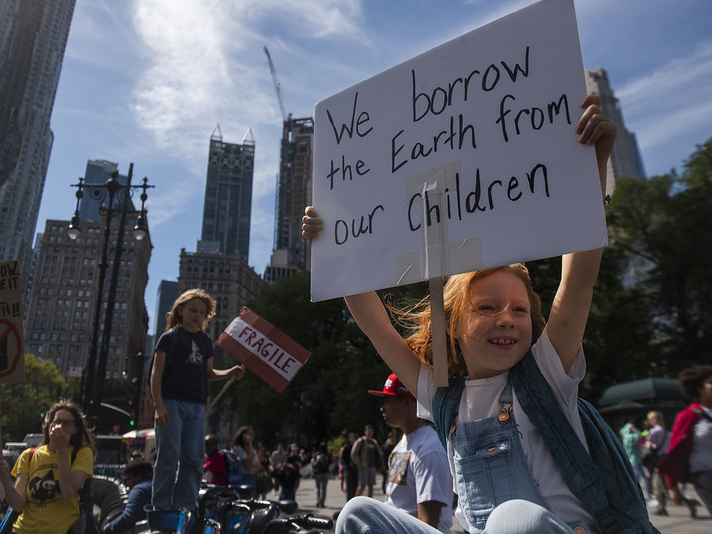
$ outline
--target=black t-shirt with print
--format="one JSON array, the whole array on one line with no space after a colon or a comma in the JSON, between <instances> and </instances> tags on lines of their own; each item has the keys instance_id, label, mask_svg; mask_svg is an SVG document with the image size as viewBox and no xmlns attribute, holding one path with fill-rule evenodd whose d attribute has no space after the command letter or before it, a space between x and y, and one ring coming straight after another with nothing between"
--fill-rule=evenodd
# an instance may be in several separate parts
<instances>
[{"instance_id":1,"label":"black t-shirt with print","mask_svg":"<svg viewBox=\"0 0 712 534\"><path fill-rule=\"evenodd\" d=\"M187 401L205 404L208 396L207 375L207 360L213 356L213 344L208 335L203 332L192 333L180 327L175 330L170 330L162 334L156 346L156 350L160 350L166 353L166 362L162 382L162 394L163 398ZM173 353L169 354L172 346ZM172 341L172 336L176 337Z\"/></svg>"}]
</instances>

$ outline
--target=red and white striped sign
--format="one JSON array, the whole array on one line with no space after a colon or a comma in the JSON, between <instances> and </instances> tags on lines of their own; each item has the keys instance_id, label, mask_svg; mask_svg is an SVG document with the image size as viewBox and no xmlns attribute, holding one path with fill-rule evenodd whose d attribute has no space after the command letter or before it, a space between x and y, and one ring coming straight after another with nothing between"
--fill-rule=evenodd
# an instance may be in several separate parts
<instances>
[{"instance_id":1,"label":"red and white striped sign","mask_svg":"<svg viewBox=\"0 0 712 534\"><path fill-rule=\"evenodd\" d=\"M216 345L230 354L279 392L283 392L286 387L298 371L308 360L310 353L293 340L270 323L244 306L240 313L220 335Z\"/></svg>"}]
</instances>

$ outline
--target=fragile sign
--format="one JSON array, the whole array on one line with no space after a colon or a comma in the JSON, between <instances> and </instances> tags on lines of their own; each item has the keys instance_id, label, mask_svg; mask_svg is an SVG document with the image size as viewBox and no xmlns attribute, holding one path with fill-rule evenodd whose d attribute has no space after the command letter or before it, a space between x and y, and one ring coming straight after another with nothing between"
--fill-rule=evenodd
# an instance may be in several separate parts
<instances>
[{"instance_id":1,"label":"fragile sign","mask_svg":"<svg viewBox=\"0 0 712 534\"><path fill-rule=\"evenodd\" d=\"M304 365L310 356L309 352L285 334L261 317L244 306L242 311L228 326L218 339L217 345L233 356L280 393L284 390L300 368Z\"/></svg>"},{"instance_id":2,"label":"fragile sign","mask_svg":"<svg viewBox=\"0 0 712 534\"><path fill-rule=\"evenodd\" d=\"M409 60L318 103L315 110L315 135L313 203L324 223L324 231L312 242L312 300L321 300L376 289L391 287L478 269L601 247L608 242L594 149L580 144L574 130L586 90L573 0L543 0Z\"/></svg>"}]
</instances>

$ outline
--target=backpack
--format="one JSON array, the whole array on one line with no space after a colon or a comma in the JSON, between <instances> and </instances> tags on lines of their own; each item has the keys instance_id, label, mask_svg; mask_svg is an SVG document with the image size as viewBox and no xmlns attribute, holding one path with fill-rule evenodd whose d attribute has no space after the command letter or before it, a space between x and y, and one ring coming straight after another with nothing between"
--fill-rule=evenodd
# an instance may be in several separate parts
<instances>
[{"instance_id":1,"label":"backpack","mask_svg":"<svg viewBox=\"0 0 712 534\"><path fill-rule=\"evenodd\" d=\"M235 486L241 484L242 474L242 467L241 460L234 452L224 449L219 451L225 457L226 471L226 480L229 486Z\"/></svg>"},{"instance_id":2,"label":"backpack","mask_svg":"<svg viewBox=\"0 0 712 534\"><path fill-rule=\"evenodd\" d=\"M72 532L78 532L81 534L99 534L93 515L94 501L91 491L91 484L92 480L89 476L84 482L79 492L80 502L79 504L80 518L77 524L72 528ZM70 468L76 459L80 447L75 447L71 455Z\"/></svg>"},{"instance_id":3,"label":"backpack","mask_svg":"<svg viewBox=\"0 0 712 534\"><path fill-rule=\"evenodd\" d=\"M317 453L314 462L314 474L320 474L327 473L329 470L330 461L327 454L322 453Z\"/></svg>"},{"instance_id":4,"label":"backpack","mask_svg":"<svg viewBox=\"0 0 712 534\"><path fill-rule=\"evenodd\" d=\"M652 448L646 448L643 453L641 457L641 461L642 465L648 469L652 474L658 470L658 466L660 462L665 455L658 454L657 450ZM666 432L664 441L668 439L668 433L670 432L665 429L665 433Z\"/></svg>"}]
</instances>

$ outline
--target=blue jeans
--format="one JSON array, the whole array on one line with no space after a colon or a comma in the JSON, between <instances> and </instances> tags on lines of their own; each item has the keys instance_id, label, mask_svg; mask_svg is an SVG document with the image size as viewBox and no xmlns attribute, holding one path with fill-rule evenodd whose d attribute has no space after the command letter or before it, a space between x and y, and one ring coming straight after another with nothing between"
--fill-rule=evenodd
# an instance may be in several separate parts
<instances>
[{"instance_id":1,"label":"blue jeans","mask_svg":"<svg viewBox=\"0 0 712 534\"><path fill-rule=\"evenodd\" d=\"M437 529L404 512L377 500L365 497L355 497L349 501L339 514L335 530L335 534L441 534ZM540 505L521 499L513 499L499 505L490 514L482 534L575 534L574 530L551 512Z\"/></svg>"},{"instance_id":2,"label":"blue jeans","mask_svg":"<svg viewBox=\"0 0 712 534\"><path fill-rule=\"evenodd\" d=\"M325 506L325 501L327 489L327 485L329 478L329 473L319 473L314 475L314 478L316 486L317 505Z\"/></svg>"},{"instance_id":3,"label":"blue jeans","mask_svg":"<svg viewBox=\"0 0 712 534\"><path fill-rule=\"evenodd\" d=\"M643 465L640 463L632 463L633 470L638 480L642 487L646 500L650 500L652 497L650 489L650 485L645 473Z\"/></svg>"},{"instance_id":4,"label":"blue jeans","mask_svg":"<svg viewBox=\"0 0 712 534\"><path fill-rule=\"evenodd\" d=\"M169 415L169 422L166 429L155 425L156 453L152 490L152 503L155 510L177 510L184 508L191 510L197 508L197 501L203 469L204 459L205 406L199 403L164 398L164 403Z\"/></svg>"}]
</instances>

